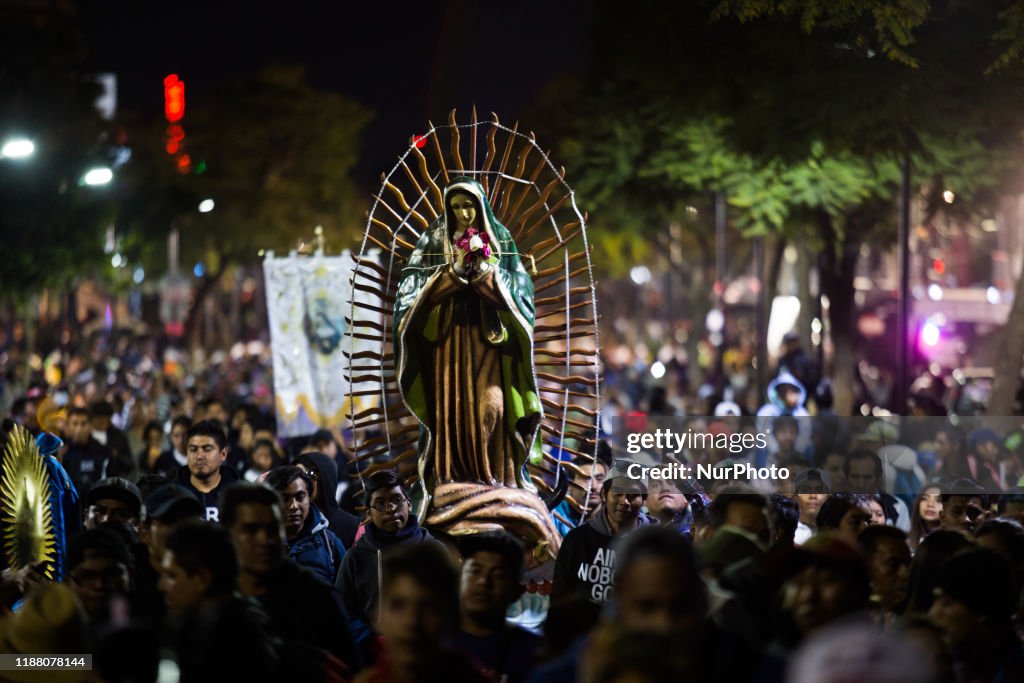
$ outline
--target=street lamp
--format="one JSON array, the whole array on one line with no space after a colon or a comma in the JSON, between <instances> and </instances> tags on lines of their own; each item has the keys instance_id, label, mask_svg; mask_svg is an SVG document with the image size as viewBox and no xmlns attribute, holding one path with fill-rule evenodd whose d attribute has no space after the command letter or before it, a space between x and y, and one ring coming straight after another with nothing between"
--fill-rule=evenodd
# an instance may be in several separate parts
<instances>
[{"instance_id":1,"label":"street lamp","mask_svg":"<svg viewBox=\"0 0 1024 683\"><path fill-rule=\"evenodd\" d=\"M0 158L20 159L24 159L33 155L35 151L35 147L34 142L26 138L12 138L5 141L0 151Z\"/></svg>"},{"instance_id":2,"label":"street lamp","mask_svg":"<svg viewBox=\"0 0 1024 683\"><path fill-rule=\"evenodd\" d=\"M83 183L88 186L100 186L109 184L114 176L110 168L104 167L96 167L87 171L83 177Z\"/></svg>"},{"instance_id":3,"label":"street lamp","mask_svg":"<svg viewBox=\"0 0 1024 683\"><path fill-rule=\"evenodd\" d=\"M201 213L208 213L212 211L215 207L215 203L213 199L207 198L200 202L197 210Z\"/></svg>"}]
</instances>

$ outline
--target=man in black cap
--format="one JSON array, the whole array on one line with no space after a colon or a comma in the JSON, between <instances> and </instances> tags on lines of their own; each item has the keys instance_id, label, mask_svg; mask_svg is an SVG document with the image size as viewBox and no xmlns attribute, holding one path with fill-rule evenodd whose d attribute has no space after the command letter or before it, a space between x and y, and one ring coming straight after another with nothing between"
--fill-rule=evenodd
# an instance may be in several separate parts
<instances>
[{"instance_id":1,"label":"man in black cap","mask_svg":"<svg viewBox=\"0 0 1024 683\"><path fill-rule=\"evenodd\" d=\"M1010 566L1003 557L988 549L980 548L951 557L939 569L934 601L928 615L931 621L943 631L943 637L953 653L964 680L992 683L1024 680L1024 647L1015 633L1012 618L1019 595Z\"/></svg>"},{"instance_id":2,"label":"man in black cap","mask_svg":"<svg viewBox=\"0 0 1024 683\"><path fill-rule=\"evenodd\" d=\"M157 616L163 613L164 603L158 587L166 540L173 525L186 519L202 519L203 508L199 501L189 490L175 484L166 484L153 490L146 496L140 523L140 537L147 549L146 561L136 561L136 600L141 611L150 616Z\"/></svg>"},{"instance_id":3,"label":"man in black cap","mask_svg":"<svg viewBox=\"0 0 1024 683\"><path fill-rule=\"evenodd\" d=\"M110 477L99 481L91 487L85 498L85 515L84 526L90 530L109 523L123 524L137 532L142 503L141 495L138 487L129 480L119 477Z\"/></svg>"},{"instance_id":4,"label":"man in black cap","mask_svg":"<svg viewBox=\"0 0 1024 683\"><path fill-rule=\"evenodd\" d=\"M185 519L202 518L203 508L196 496L189 490L176 484L167 484L152 491L146 498L140 526L140 536L149 548L150 565L158 572L160 571L167 536L172 525Z\"/></svg>"}]
</instances>

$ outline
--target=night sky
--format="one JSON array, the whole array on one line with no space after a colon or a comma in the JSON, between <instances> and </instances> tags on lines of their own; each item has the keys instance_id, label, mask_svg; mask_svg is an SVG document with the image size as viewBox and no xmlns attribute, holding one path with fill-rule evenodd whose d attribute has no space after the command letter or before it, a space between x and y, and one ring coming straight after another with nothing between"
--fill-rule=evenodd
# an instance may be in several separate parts
<instances>
[{"instance_id":1,"label":"night sky","mask_svg":"<svg viewBox=\"0 0 1024 683\"><path fill-rule=\"evenodd\" d=\"M494 110L507 124L529 113L544 85L554 77L576 73L586 65L586 3L582 0L550 2L351 2L347 0L294 1L271 3L216 1L143 2L127 0L83 0L79 17L91 48L90 66L98 71L114 71L118 77L120 107L158 112L163 106L162 78L176 72L187 84L187 106L201 106L202 95L226 79L248 77L269 63L306 64L311 85L339 93L373 110L376 115L369 128L355 179L366 188L373 185L380 172L390 169L412 135L423 130L428 119L445 123L449 109L458 108L460 121L467 121L474 102L482 119Z\"/></svg>"}]
</instances>

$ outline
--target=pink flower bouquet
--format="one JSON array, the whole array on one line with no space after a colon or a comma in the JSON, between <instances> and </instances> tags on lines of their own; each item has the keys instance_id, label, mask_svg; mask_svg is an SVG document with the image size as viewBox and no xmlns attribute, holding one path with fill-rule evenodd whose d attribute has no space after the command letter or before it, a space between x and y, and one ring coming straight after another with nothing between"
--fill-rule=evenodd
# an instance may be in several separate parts
<instances>
[{"instance_id":1,"label":"pink flower bouquet","mask_svg":"<svg viewBox=\"0 0 1024 683\"><path fill-rule=\"evenodd\" d=\"M490 260L492 253L488 233L469 227L462 236L455 240L455 246L459 251L464 267L470 270L475 270L479 263Z\"/></svg>"}]
</instances>

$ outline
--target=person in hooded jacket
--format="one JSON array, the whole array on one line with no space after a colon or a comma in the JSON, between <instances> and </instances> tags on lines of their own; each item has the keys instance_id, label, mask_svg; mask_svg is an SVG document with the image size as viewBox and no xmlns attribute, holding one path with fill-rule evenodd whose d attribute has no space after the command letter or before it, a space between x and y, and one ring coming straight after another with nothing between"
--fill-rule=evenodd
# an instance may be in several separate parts
<instances>
[{"instance_id":1,"label":"person in hooded jacket","mask_svg":"<svg viewBox=\"0 0 1024 683\"><path fill-rule=\"evenodd\" d=\"M545 629L552 652L560 652L578 635L587 631L597 622L602 604L610 600L612 593L616 554L612 546L615 540L642 526L654 523L641 511L648 493L646 480L627 476L628 463L617 461L609 471L600 490L600 506L587 521L569 532L563 540L554 565L550 608Z\"/></svg>"},{"instance_id":2,"label":"person in hooded jacket","mask_svg":"<svg viewBox=\"0 0 1024 683\"><path fill-rule=\"evenodd\" d=\"M58 581L62 580L66 571L67 539L79 532L82 527L82 517L80 511L79 495L71 478L56 456L64 444L60 438L49 432L42 432L35 438L40 457L44 462L47 472L49 484L49 498L55 533L54 537L55 549L52 562L54 579Z\"/></svg>"},{"instance_id":3,"label":"person in hooded jacket","mask_svg":"<svg viewBox=\"0 0 1024 683\"><path fill-rule=\"evenodd\" d=\"M346 549L351 548L355 541L360 522L359 518L348 512L340 509L334 495L337 488L338 471L336 461L326 454L319 452L306 452L294 458L294 464L305 471L313 482L312 498L317 507L328 521L330 530L341 540Z\"/></svg>"},{"instance_id":4,"label":"person in hooded jacket","mask_svg":"<svg viewBox=\"0 0 1024 683\"><path fill-rule=\"evenodd\" d=\"M411 514L411 501L408 489L396 473L384 470L369 477L364 484L368 523L363 534L345 556L335 584L341 594L350 622L350 627L358 645L365 655L369 655L369 649L378 615L383 555L388 549L402 545L428 542L437 543L427 530L420 527L416 516Z\"/></svg>"},{"instance_id":5,"label":"person in hooded jacket","mask_svg":"<svg viewBox=\"0 0 1024 683\"><path fill-rule=\"evenodd\" d=\"M271 470L266 478L266 484L280 493L284 502L285 529L288 546L288 556L299 565L311 570L329 585L333 585L340 569L346 551L340 540L329 528L328 521L312 501L312 482L305 471L295 466L283 466Z\"/></svg>"},{"instance_id":6,"label":"person in hooded jacket","mask_svg":"<svg viewBox=\"0 0 1024 683\"><path fill-rule=\"evenodd\" d=\"M805 406L807 395L804 385L791 373L783 369L770 383L766 392L768 400L757 412L757 432L771 434L773 418L784 416L791 416L795 418L808 418L810 414ZM812 425L809 419L797 419L798 427L798 436L794 447L797 452L806 453L811 445L812 435ZM768 449L759 449L756 455L756 465L760 468L767 464L768 454L778 451L778 444L773 436L768 436Z\"/></svg>"}]
</instances>

